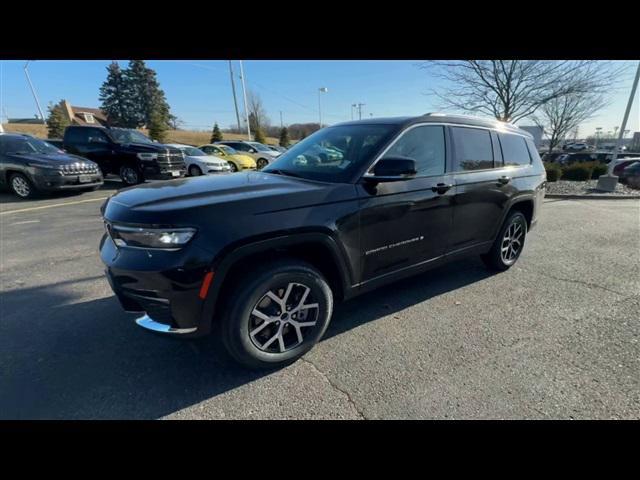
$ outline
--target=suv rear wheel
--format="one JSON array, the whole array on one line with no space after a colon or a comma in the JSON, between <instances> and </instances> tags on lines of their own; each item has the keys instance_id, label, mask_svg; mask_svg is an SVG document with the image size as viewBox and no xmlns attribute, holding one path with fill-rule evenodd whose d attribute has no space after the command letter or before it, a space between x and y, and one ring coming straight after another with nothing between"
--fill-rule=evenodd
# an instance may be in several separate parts
<instances>
[{"instance_id":1,"label":"suv rear wheel","mask_svg":"<svg viewBox=\"0 0 640 480\"><path fill-rule=\"evenodd\" d=\"M320 272L305 262L293 260L281 260L266 265L258 271L239 279L232 290L236 294L227 303L221 325L222 339L227 350L234 359L251 369L277 368L291 363L309 351L320 339L328 326L333 311L333 294L327 282Z\"/></svg>"},{"instance_id":2,"label":"suv rear wheel","mask_svg":"<svg viewBox=\"0 0 640 480\"><path fill-rule=\"evenodd\" d=\"M498 234L490 251L481 257L486 265L493 270L504 271L510 268L518 259L523 249L527 232L527 220L521 212L515 211L508 216Z\"/></svg>"}]
</instances>

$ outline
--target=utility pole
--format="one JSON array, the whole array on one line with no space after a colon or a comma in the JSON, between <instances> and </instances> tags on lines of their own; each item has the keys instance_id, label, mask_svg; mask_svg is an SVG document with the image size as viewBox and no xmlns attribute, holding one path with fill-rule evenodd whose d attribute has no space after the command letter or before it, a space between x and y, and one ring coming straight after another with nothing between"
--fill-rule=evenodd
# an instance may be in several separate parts
<instances>
[{"instance_id":1,"label":"utility pole","mask_svg":"<svg viewBox=\"0 0 640 480\"><path fill-rule=\"evenodd\" d=\"M320 87L318 90L318 95L319 115L319 125L321 129L322 127L322 120L321 101L321 93L327 93L328 89L325 87Z\"/></svg>"},{"instance_id":2,"label":"utility pole","mask_svg":"<svg viewBox=\"0 0 640 480\"><path fill-rule=\"evenodd\" d=\"M41 117L42 121L45 122L45 118L42 110L36 93L28 72L27 68L30 61L27 61L24 67L24 69L28 82L36 103L39 112Z\"/></svg>"},{"instance_id":3,"label":"utility pole","mask_svg":"<svg viewBox=\"0 0 640 480\"><path fill-rule=\"evenodd\" d=\"M358 108L359 120L363 119L362 118L362 106L367 105L363 103L359 103L357 104Z\"/></svg>"},{"instance_id":4,"label":"utility pole","mask_svg":"<svg viewBox=\"0 0 640 480\"><path fill-rule=\"evenodd\" d=\"M243 93L244 99L245 115L246 119L247 131L248 140L251 141L251 135L249 121L249 115L246 90L245 82L245 78L243 70L243 65L242 60L239 60L240 66Z\"/></svg>"},{"instance_id":5,"label":"utility pole","mask_svg":"<svg viewBox=\"0 0 640 480\"><path fill-rule=\"evenodd\" d=\"M622 123L620 127L618 137L611 160L609 164L607 174L599 177L598 182L597 189L607 191L614 191L618 181L618 176L613 175L613 171L618 153L619 150L622 145L623 137L626 127L629 115L634 99L640 77L640 62L638 62L638 66L625 112Z\"/></svg>"},{"instance_id":6,"label":"utility pole","mask_svg":"<svg viewBox=\"0 0 640 480\"><path fill-rule=\"evenodd\" d=\"M282 111L279 111L280 115L281 130L284 127L283 122L283 120Z\"/></svg>"},{"instance_id":7,"label":"utility pole","mask_svg":"<svg viewBox=\"0 0 640 480\"><path fill-rule=\"evenodd\" d=\"M351 119L353 122L354 118L354 109L358 106L355 103L351 105Z\"/></svg>"},{"instance_id":8,"label":"utility pole","mask_svg":"<svg viewBox=\"0 0 640 480\"><path fill-rule=\"evenodd\" d=\"M238 132L242 131L241 130L241 126L238 107L236 94L234 76L233 74L232 61L230 60L228 61L229 65L231 84L233 96L234 105L238 128Z\"/></svg>"}]
</instances>

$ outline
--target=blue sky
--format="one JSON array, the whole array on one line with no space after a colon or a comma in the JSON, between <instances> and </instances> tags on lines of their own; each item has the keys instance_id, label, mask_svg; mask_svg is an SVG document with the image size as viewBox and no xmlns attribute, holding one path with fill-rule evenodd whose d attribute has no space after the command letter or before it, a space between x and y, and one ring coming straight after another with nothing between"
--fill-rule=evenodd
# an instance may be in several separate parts
<instances>
[{"instance_id":1,"label":"blue sky","mask_svg":"<svg viewBox=\"0 0 640 480\"><path fill-rule=\"evenodd\" d=\"M323 122L330 124L351 119L351 103L364 103L362 117L411 115L440 110L436 99L425 94L429 89L443 86L442 81L430 77L426 71L416 67L417 61L252 61L243 62L248 87L260 95L272 124L280 124L280 110L285 124L318 121L318 87L327 87L329 92L322 94ZM173 111L184 123L184 128L196 130L209 130L215 120L224 128L236 123L227 61L154 61L146 62L156 73ZM34 61L28 68L43 108L50 102L56 102L63 98L78 106L99 107L98 90L106 76L106 67L110 61ZM23 71L24 61L0 61L0 117L31 117L37 110ZM602 127L605 132L620 124L631 86L633 70L631 68L622 88L613 98L612 104L580 128L580 136L592 134L596 127ZM628 127L632 132L640 129L640 106L636 96ZM236 84L241 116L243 105L239 80ZM234 62L236 77L239 72L238 63ZM122 66L126 66L126 61L119 61ZM531 124L524 119L522 125Z\"/></svg>"}]
</instances>

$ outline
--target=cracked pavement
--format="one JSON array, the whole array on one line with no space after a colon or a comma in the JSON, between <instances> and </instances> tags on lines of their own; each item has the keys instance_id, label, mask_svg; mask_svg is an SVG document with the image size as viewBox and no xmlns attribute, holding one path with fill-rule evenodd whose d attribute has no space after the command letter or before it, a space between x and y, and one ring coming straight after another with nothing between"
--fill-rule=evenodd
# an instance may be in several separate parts
<instances>
[{"instance_id":1,"label":"cracked pavement","mask_svg":"<svg viewBox=\"0 0 640 480\"><path fill-rule=\"evenodd\" d=\"M543 206L538 225L528 238L521 260L508 272L492 275L473 257L383 288L338 306L325 338L300 361L279 371L253 374L236 367L211 339L185 341L155 336L134 326L135 315L122 311L106 283L97 250L103 229L99 214L100 201L0 215L0 315L0 418L300 419L640 418L640 200L562 200L548 199ZM1 193L1 212L107 196L114 187L87 194L23 202Z\"/></svg>"}]
</instances>

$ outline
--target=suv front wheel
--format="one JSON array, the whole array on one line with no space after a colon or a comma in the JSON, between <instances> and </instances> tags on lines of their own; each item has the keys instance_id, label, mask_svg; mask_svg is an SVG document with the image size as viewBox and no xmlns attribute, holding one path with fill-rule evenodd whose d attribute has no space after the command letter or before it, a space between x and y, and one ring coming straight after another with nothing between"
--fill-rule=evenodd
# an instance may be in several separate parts
<instances>
[{"instance_id":1,"label":"suv front wheel","mask_svg":"<svg viewBox=\"0 0 640 480\"><path fill-rule=\"evenodd\" d=\"M234 359L251 369L277 368L295 361L311 349L320 339L328 327L333 308L333 297L331 289L322 274L305 262L293 260L280 260L264 266L258 271L239 279L230 290L233 297L228 299L221 325L222 339L227 350Z\"/></svg>"},{"instance_id":2,"label":"suv front wheel","mask_svg":"<svg viewBox=\"0 0 640 480\"><path fill-rule=\"evenodd\" d=\"M488 267L494 270L500 271L504 271L510 268L516 262L523 250L527 231L527 221L525 217L521 212L515 211L508 216L499 232L490 251L481 257Z\"/></svg>"}]
</instances>

